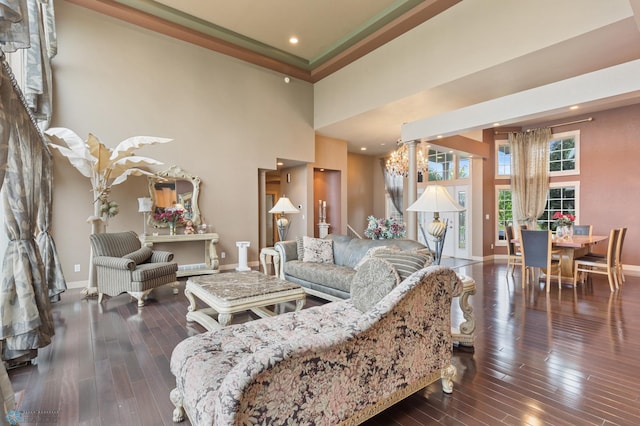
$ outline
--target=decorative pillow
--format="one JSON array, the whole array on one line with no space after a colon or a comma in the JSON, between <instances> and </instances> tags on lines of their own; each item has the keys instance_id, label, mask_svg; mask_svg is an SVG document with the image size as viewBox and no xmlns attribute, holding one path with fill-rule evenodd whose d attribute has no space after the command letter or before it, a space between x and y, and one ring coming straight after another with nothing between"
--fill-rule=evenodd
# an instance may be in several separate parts
<instances>
[{"instance_id":1,"label":"decorative pillow","mask_svg":"<svg viewBox=\"0 0 640 426\"><path fill-rule=\"evenodd\" d=\"M374 257L382 258L392 264L397 271L402 281L404 280L413 273L425 267L430 256L413 251L379 251L374 253Z\"/></svg>"},{"instance_id":2,"label":"decorative pillow","mask_svg":"<svg viewBox=\"0 0 640 426\"><path fill-rule=\"evenodd\" d=\"M378 246L369 248L363 257L353 268L357 271L359 267L376 253L382 251L400 251L400 247L394 245L390 246Z\"/></svg>"},{"instance_id":3,"label":"decorative pillow","mask_svg":"<svg viewBox=\"0 0 640 426\"><path fill-rule=\"evenodd\" d=\"M144 246L139 249L131 253L124 255L123 258L131 259L138 265L147 262L151 257L153 252L152 249L146 246Z\"/></svg>"},{"instance_id":4,"label":"decorative pillow","mask_svg":"<svg viewBox=\"0 0 640 426\"><path fill-rule=\"evenodd\" d=\"M350 293L352 302L355 307L362 312L366 312L376 304L394 288L401 280L396 270L392 264L381 258L372 257L366 260L360 267L352 280Z\"/></svg>"},{"instance_id":5,"label":"decorative pillow","mask_svg":"<svg viewBox=\"0 0 640 426\"><path fill-rule=\"evenodd\" d=\"M296 237L297 251L297 259L299 260L303 260L304 256L304 252L303 237Z\"/></svg>"},{"instance_id":6,"label":"decorative pillow","mask_svg":"<svg viewBox=\"0 0 640 426\"><path fill-rule=\"evenodd\" d=\"M333 240L315 238L304 236L303 239L303 243L304 255L302 260L305 262L322 263L334 263L333 254Z\"/></svg>"}]
</instances>

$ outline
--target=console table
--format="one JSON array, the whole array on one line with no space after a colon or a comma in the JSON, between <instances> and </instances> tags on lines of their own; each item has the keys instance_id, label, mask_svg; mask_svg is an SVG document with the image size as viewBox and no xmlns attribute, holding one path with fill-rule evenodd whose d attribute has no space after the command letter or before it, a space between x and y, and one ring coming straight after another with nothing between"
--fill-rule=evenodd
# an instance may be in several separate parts
<instances>
[{"instance_id":1,"label":"console table","mask_svg":"<svg viewBox=\"0 0 640 426\"><path fill-rule=\"evenodd\" d=\"M197 269L178 270L177 277L219 273L219 262L217 252L215 246L219 241L219 237L217 233L205 233L203 234L160 235L141 235L140 240L144 246L151 247L156 243L170 243L185 242L204 241L204 255L205 267Z\"/></svg>"}]
</instances>

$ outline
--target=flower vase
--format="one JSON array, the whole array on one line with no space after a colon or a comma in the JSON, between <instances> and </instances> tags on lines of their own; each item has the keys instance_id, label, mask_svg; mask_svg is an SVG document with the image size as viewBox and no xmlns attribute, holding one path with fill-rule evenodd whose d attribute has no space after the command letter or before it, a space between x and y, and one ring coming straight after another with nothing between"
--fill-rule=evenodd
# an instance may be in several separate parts
<instances>
[{"instance_id":1,"label":"flower vase","mask_svg":"<svg viewBox=\"0 0 640 426\"><path fill-rule=\"evenodd\" d=\"M556 233L558 238L564 240L568 240L572 239L573 235L573 226L571 225L561 225L563 226L558 226L557 231Z\"/></svg>"},{"instance_id":2,"label":"flower vase","mask_svg":"<svg viewBox=\"0 0 640 426\"><path fill-rule=\"evenodd\" d=\"M169 235L176 235L176 224L174 222L170 222L168 223L169 227Z\"/></svg>"}]
</instances>

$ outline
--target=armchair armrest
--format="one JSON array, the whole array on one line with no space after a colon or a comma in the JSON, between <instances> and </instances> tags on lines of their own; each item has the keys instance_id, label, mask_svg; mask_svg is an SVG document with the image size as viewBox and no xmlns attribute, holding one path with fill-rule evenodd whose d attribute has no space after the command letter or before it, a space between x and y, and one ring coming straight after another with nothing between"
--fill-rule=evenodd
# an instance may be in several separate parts
<instances>
[{"instance_id":1,"label":"armchair armrest","mask_svg":"<svg viewBox=\"0 0 640 426\"><path fill-rule=\"evenodd\" d=\"M164 251L153 251L152 255L149 260L149 264L150 263L169 262L173 260L174 255L172 252Z\"/></svg>"},{"instance_id":2,"label":"armchair armrest","mask_svg":"<svg viewBox=\"0 0 640 426\"><path fill-rule=\"evenodd\" d=\"M96 256L92 259L95 266L100 266L109 268L113 269L124 270L128 270L132 271L136 268L136 264L134 260L125 258L114 257L108 256Z\"/></svg>"}]
</instances>

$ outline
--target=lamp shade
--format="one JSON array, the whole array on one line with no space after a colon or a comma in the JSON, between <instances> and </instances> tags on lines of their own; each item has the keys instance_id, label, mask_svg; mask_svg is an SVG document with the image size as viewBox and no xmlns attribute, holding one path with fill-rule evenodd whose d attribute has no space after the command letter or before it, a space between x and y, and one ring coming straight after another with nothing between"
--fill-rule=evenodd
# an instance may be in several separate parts
<instances>
[{"instance_id":1,"label":"lamp shade","mask_svg":"<svg viewBox=\"0 0 640 426\"><path fill-rule=\"evenodd\" d=\"M145 197L140 197L142 198L138 198L139 208L139 212L151 212L152 210L152 202L151 198Z\"/></svg>"},{"instance_id":2,"label":"lamp shade","mask_svg":"<svg viewBox=\"0 0 640 426\"><path fill-rule=\"evenodd\" d=\"M299 211L291 202L286 196L282 196L273 207L269 212L274 214L278 213L282 214L299 213Z\"/></svg>"},{"instance_id":3,"label":"lamp shade","mask_svg":"<svg viewBox=\"0 0 640 426\"><path fill-rule=\"evenodd\" d=\"M438 212L457 212L466 210L465 208L455 201L446 188L440 185L428 185L423 193L412 205L407 208L407 211Z\"/></svg>"}]
</instances>

